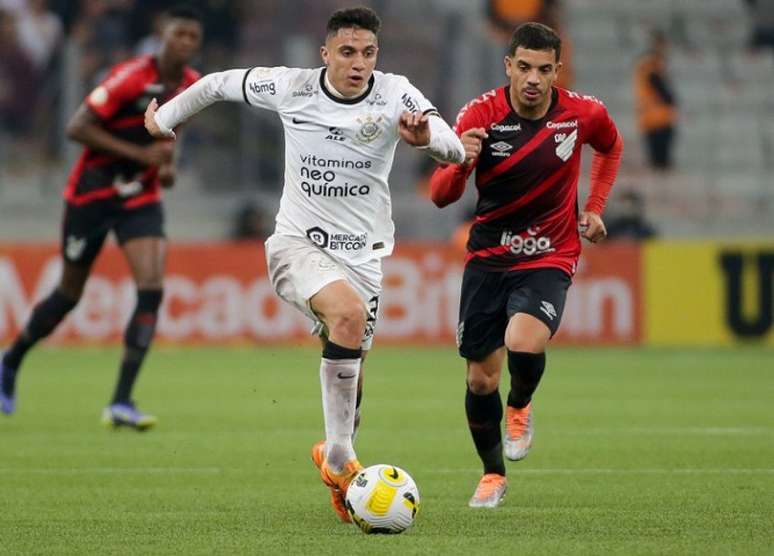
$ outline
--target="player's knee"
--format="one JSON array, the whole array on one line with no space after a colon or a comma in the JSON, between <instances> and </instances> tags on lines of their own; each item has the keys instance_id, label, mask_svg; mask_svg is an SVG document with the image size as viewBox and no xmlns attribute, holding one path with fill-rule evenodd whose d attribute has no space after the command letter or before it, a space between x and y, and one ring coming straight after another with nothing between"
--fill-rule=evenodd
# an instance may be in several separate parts
<instances>
[{"instance_id":1,"label":"player's knee","mask_svg":"<svg viewBox=\"0 0 774 556\"><path fill-rule=\"evenodd\" d=\"M329 327L332 337L351 344L359 344L362 339L365 330L366 322L366 316L362 306L358 305L352 305L348 306L344 306L336 314L331 316Z\"/></svg>"},{"instance_id":2,"label":"player's knee","mask_svg":"<svg viewBox=\"0 0 774 556\"><path fill-rule=\"evenodd\" d=\"M61 282L57 288L65 297L71 300L75 303L79 302L82 296L84 289L85 284L76 284Z\"/></svg>"},{"instance_id":3,"label":"player's knee","mask_svg":"<svg viewBox=\"0 0 774 556\"><path fill-rule=\"evenodd\" d=\"M163 288L163 271L159 270L150 271L138 277L136 283L137 288L141 290L159 290Z\"/></svg>"},{"instance_id":4,"label":"player's knee","mask_svg":"<svg viewBox=\"0 0 774 556\"><path fill-rule=\"evenodd\" d=\"M497 390L499 383L499 376L489 375L483 372L478 372L474 370L469 370L467 380L468 387L471 392L476 395L487 395Z\"/></svg>"},{"instance_id":5,"label":"player's knee","mask_svg":"<svg viewBox=\"0 0 774 556\"><path fill-rule=\"evenodd\" d=\"M530 338L521 337L506 341L506 346L509 352L539 353L543 353L545 351L547 342L541 338Z\"/></svg>"},{"instance_id":6,"label":"player's knee","mask_svg":"<svg viewBox=\"0 0 774 556\"><path fill-rule=\"evenodd\" d=\"M64 296L77 303L81 299L88 277L88 270L83 270L79 269L76 271L67 271L66 269L61 278L57 288Z\"/></svg>"},{"instance_id":7,"label":"player's knee","mask_svg":"<svg viewBox=\"0 0 774 556\"><path fill-rule=\"evenodd\" d=\"M529 333L522 331L519 333L510 329L506 331L505 340L505 345L508 351L513 352L536 353L541 353L545 351L550 335L541 333Z\"/></svg>"}]
</instances>

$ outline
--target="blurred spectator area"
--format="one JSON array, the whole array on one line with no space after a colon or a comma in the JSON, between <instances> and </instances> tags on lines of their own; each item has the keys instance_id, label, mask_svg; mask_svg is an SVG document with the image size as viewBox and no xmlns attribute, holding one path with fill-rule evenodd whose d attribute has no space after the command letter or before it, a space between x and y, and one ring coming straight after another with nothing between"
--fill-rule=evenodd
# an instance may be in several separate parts
<instances>
[{"instance_id":1,"label":"blurred spectator area","mask_svg":"<svg viewBox=\"0 0 774 556\"><path fill-rule=\"evenodd\" d=\"M602 98L624 134L626 149L621 181L640 195L661 235L725 235L774 232L774 188L771 184L774 145L774 61L771 49L751 51L752 13L747 0L552 0L553 15L572 42L574 90ZM57 239L62 187L78 148L64 138L64 126L74 110L110 65L154 46L154 16L170 2L149 0L0 0L0 233L3 239ZM227 238L240 207L251 202L272 214L278 205L283 172L283 144L277 115L236 104L219 104L199 114L184 130L181 174L176 189L167 193L168 229L172 238ZM487 90L505 83L502 38L492 33L490 0L424 0L420 11L415 0L363 0L378 11L383 19L378 70L406 74L437 106L450 123L463 103ZM230 68L260 65L318 66L326 19L333 10L353 3L335 0L241 0L203 0L197 2L207 14L206 46L195 66L204 73ZM648 172L636 127L631 76L635 61L645 48L649 28L663 28L671 39L670 68L681 106L675 170L663 176ZM468 210L475 194L469 190L464 202L439 212L428 200L417 201L418 185L431 168L423 155L401 144L391 178L398 237L449 238ZM50 22L45 40L29 42L30 21Z\"/></svg>"}]
</instances>

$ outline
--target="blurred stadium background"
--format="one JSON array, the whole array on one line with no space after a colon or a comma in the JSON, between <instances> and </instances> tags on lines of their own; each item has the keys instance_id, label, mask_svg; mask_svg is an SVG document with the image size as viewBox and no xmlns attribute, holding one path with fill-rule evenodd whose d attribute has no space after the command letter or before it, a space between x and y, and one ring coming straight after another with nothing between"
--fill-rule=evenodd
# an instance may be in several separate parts
<instances>
[{"instance_id":1,"label":"blurred stadium background","mask_svg":"<svg viewBox=\"0 0 774 556\"><path fill-rule=\"evenodd\" d=\"M407 74L451 122L465 101L502 83L503 30L524 18L539 18L559 28L566 40L566 82L570 88L602 98L625 136L626 150L621 174L607 213L608 223L622 222L621 245L589 250L571 297L560 340L588 343L727 344L740 340L772 343L771 263L774 227L774 97L773 3L769 0L479 0L425 0L418 18L415 0L366 1L384 17L379 69ZM0 257L0 341L7 341L24 319L32 304L56 279L61 192L79 146L65 140L64 127L71 114L111 64L155 47L159 11L171 3L157 0L0 0ZM281 189L283 157L280 122L273 114L222 103L195 117L185 135L181 178L166 198L168 232L173 245L161 337L172 341L302 338L305 324L287 307L277 306L265 280L259 240L270 232ZM401 145L391 180L400 251L386 265L388 276L380 338L449 341L454 332L460 257L452 240L474 204L471 190L465 201L439 212L424 196L431 165L421 154ZM211 0L198 2L207 15L206 46L196 65L203 73L231 67L259 65L317 66L323 24L330 12L348 2L321 0L310 5L276 0L248 1ZM667 171L649 168L637 119L634 90L635 68L654 28L668 36L668 75L677 100L675 164ZM95 341L118 338L133 296L120 259L108 251L82 305L57 337ZM203 252L213 264L200 265ZM438 316L430 325L424 314Z\"/></svg>"},{"instance_id":2,"label":"blurred stadium background","mask_svg":"<svg viewBox=\"0 0 774 556\"><path fill-rule=\"evenodd\" d=\"M771 554L774 360L774 172L774 0L362 0L383 16L379 69L408 75L451 122L464 102L502 83L503 31L521 19L540 18L558 27L567 41L568 86L603 99L625 137L627 151L606 220L622 231L607 244L586 249L566 308L558 343L573 347L552 350L537 415L539 451L509 470L513 487L505 506L492 514L471 514L464 505L480 472L462 417L463 367L453 348L461 270L460 234L475 197L439 212L426 197L427 160L401 145L391 179L399 247L388 261L375 351L369 362L364 428L357 448L364 462L391 461L412 471L427 502L414 531L398 539L368 539L336 525L304 450L321 435L315 365L319 354L304 318L276 299L266 277L261 240L271 229L282 185L283 148L277 116L236 105L217 104L195 118L186 131L179 183L165 198L171 250L157 348L152 351L139 384L141 401L160 415L162 426L148 436L106 435L95 429L135 293L120 254L113 246L102 254L80 305L44 347L31 353L22 382L19 414L0 423L0 528L8 553L210 554L215 553L512 553L515 546L530 553L711 554ZM58 244L64 182L79 148L64 137L65 122L111 64L153 48L155 13L172 3L155 0L0 0L0 346L6 346L59 276ZM325 21L332 10L353 3L335 0L210 0L197 2L207 13L206 46L195 67L203 72L257 65L316 66ZM669 171L650 169L637 119L634 73L654 28L669 37L668 68L677 103L675 163Z\"/></svg>"}]
</instances>

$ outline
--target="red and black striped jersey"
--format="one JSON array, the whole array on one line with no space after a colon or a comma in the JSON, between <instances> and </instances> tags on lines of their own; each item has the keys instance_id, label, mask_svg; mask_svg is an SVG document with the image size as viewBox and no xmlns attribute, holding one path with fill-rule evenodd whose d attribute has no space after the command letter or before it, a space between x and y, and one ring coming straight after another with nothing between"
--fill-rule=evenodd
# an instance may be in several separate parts
<instances>
[{"instance_id":1,"label":"red and black striped jersey","mask_svg":"<svg viewBox=\"0 0 774 556\"><path fill-rule=\"evenodd\" d=\"M113 66L106 79L94 89L85 102L89 109L99 118L104 129L119 138L140 145L148 145L154 141L144 126L144 112L151 99L156 98L161 105L192 85L200 77L199 73L187 66L184 70L183 79L176 88L170 88L161 82L155 56L144 55ZM71 171L64 193L65 198L70 204L79 205L114 197L124 197L123 206L130 208L161 200L158 167L146 167L135 161L86 147Z\"/></svg>"},{"instance_id":2,"label":"red and black striped jersey","mask_svg":"<svg viewBox=\"0 0 774 556\"><path fill-rule=\"evenodd\" d=\"M543 118L536 120L523 119L512 109L508 86L485 93L467 104L458 115L455 131L460 135L468 129L480 127L486 129L488 136L483 142L481 154L474 165L467 169L459 167L466 177L475 169L475 183L479 194L475 220L468 238L466 263L485 270L500 271L552 267L574 274L581 249L578 227L577 188L580 170L582 144L588 144L599 152L608 152L617 141L618 132L604 105L596 98L557 88L553 88L551 105Z\"/></svg>"}]
</instances>

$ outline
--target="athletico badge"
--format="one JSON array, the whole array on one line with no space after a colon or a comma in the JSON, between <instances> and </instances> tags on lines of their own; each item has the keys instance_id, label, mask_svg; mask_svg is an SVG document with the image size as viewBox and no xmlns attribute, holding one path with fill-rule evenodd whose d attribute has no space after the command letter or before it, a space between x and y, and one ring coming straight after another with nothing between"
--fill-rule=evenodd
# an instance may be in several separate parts
<instances>
[{"instance_id":1,"label":"athletico badge","mask_svg":"<svg viewBox=\"0 0 774 556\"><path fill-rule=\"evenodd\" d=\"M375 116L370 114L362 118L357 118L357 121L362 125L356 135L357 140L367 144L372 142L382 134L382 129L379 124L383 121L382 116Z\"/></svg>"},{"instance_id":2,"label":"athletico badge","mask_svg":"<svg viewBox=\"0 0 774 556\"><path fill-rule=\"evenodd\" d=\"M559 143L555 152L560 159L565 162L572 156L578 135L578 131L577 129L568 135L562 134L555 134L555 140Z\"/></svg>"},{"instance_id":3,"label":"athletico badge","mask_svg":"<svg viewBox=\"0 0 774 556\"><path fill-rule=\"evenodd\" d=\"M86 242L85 238L78 238L70 234L66 239L65 253L70 261L77 261L83 253L86 246Z\"/></svg>"},{"instance_id":4,"label":"athletico badge","mask_svg":"<svg viewBox=\"0 0 774 556\"><path fill-rule=\"evenodd\" d=\"M93 91L89 97L90 102L95 106L99 106L103 105L107 102L109 95L107 88L103 86L99 86Z\"/></svg>"}]
</instances>

